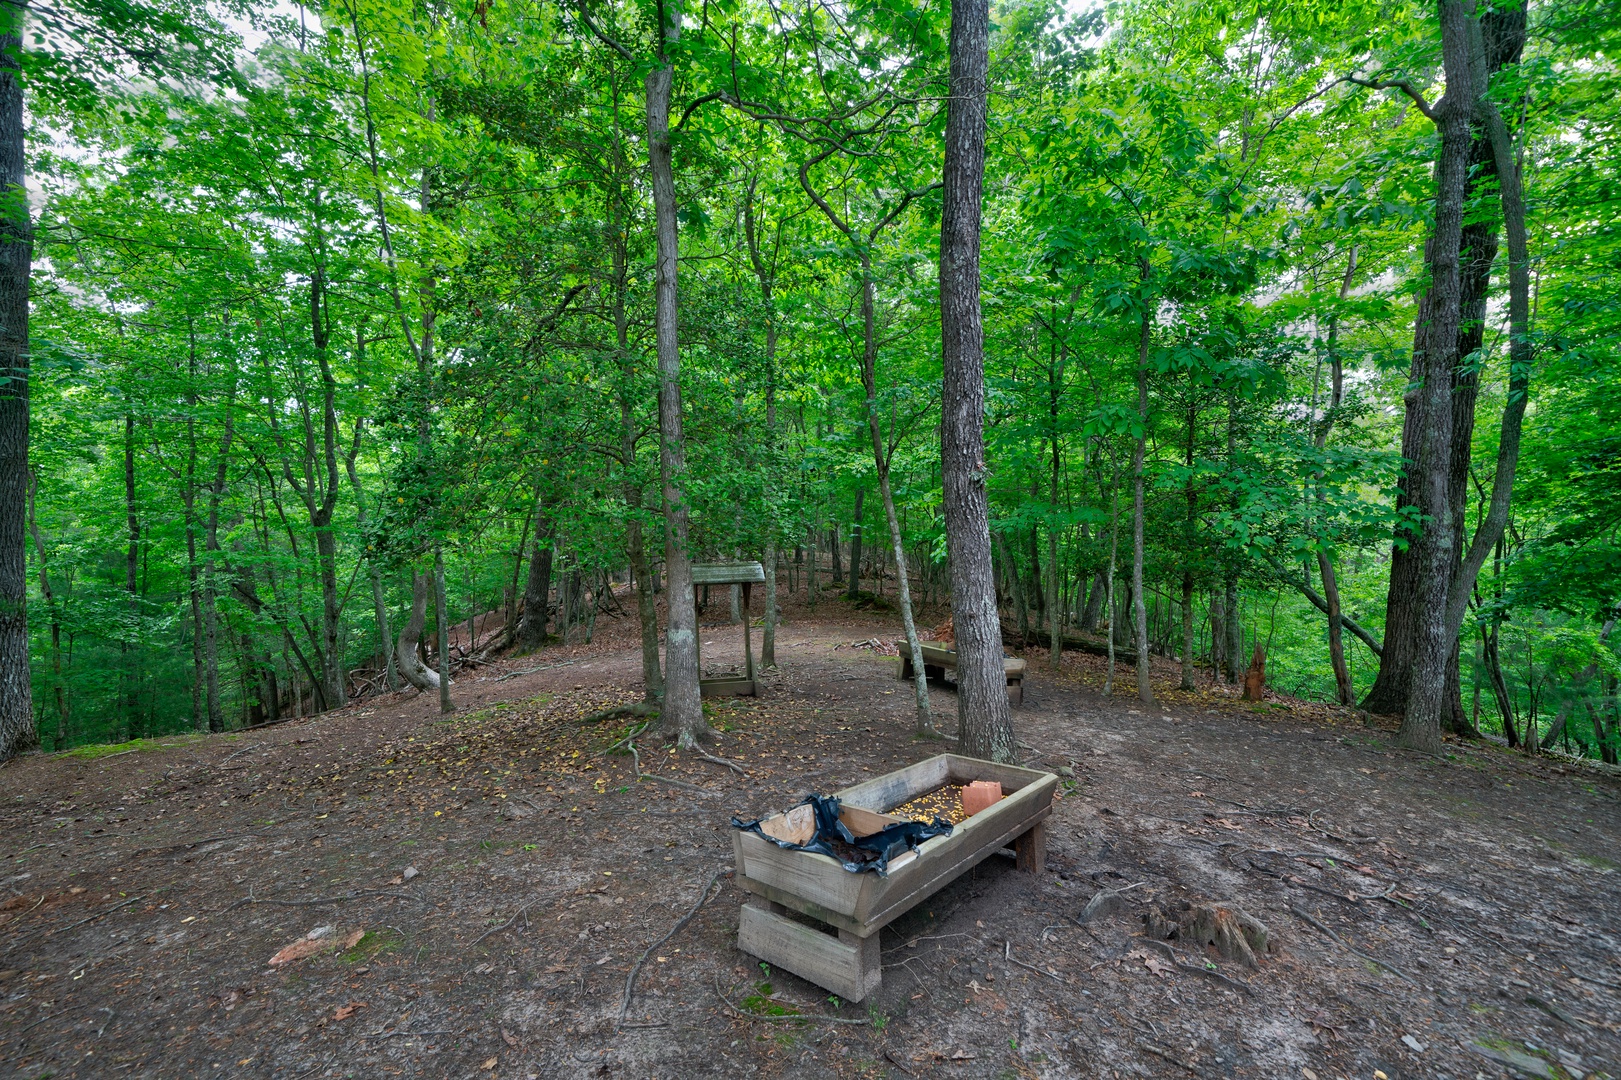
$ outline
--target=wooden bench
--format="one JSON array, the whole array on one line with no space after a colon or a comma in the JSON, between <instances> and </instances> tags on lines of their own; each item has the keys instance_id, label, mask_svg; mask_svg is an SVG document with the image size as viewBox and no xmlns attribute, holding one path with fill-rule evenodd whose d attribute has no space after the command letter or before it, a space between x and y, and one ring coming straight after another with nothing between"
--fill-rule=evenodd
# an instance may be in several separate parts
<instances>
[{"instance_id":1,"label":"wooden bench","mask_svg":"<svg viewBox=\"0 0 1621 1080\"><path fill-rule=\"evenodd\" d=\"M957 663L956 651L937 644L921 643L926 678L944 680L947 671L952 672L954 680ZM1004 658L1003 664L1006 677L1008 698L1011 705L1022 705L1022 686L1028 666L1026 660L1019 658ZM906 680L913 678L914 672L909 648L902 641L897 673L897 679Z\"/></svg>"},{"instance_id":2,"label":"wooden bench","mask_svg":"<svg viewBox=\"0 0 1621 1080\"><path fill-rule=\"evenodd\" d=\"M875 991L881 983L880 929L1010 843L1014 847L1018 869L1036 874L1045 866L1045 823L1057 781L1056 775L946 753L837 792L846 822L855 833L871 832L896 819L885 812L939 786L981 780L1001 782L1004 799L957 825L949 836L937 836L890 861L887 877L874 872L850 873L830 856L779 847L752 831L734 831L737 885L750 894L740 914L738 948L856 1003ZM788 910L810 918L814 925L789 917ZM787 814L761 822L786 824Z\"/></svg>"}]
</instances>

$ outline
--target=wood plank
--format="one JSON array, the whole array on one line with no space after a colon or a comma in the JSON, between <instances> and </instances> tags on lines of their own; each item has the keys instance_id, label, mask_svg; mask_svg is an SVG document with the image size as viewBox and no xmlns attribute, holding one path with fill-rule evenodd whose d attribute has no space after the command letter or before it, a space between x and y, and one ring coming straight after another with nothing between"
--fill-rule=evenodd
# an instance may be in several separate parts
<instances>
[{"instance_id":1,"label":"wood plank","mask_svg":"<svg viewBox=\"0 0 1621 1080\"><path fill-rule=\"evenodd\" d=\"M948 759L948 783L961 784L976 780L987 780L1001 782L1004 793L1020 790L1030 784L1039 782L1046 777L1054 777L1051 773L967 757L962 755L945 755Z\"/></svg>"},{"instance_id":2,"label":"wood plank","mask_svg":"<svg viewBox=\"0 0 1621 1080\"><path fill-rule=\"evenodd\" d=\"M946 782L948 755L937 755L901 769L836 792L842 804L852 805L878 812L886 812L903 803Z\"/></svg>"},{"instance_id":3,"label":"wood plank","mask_svg":"<svg viewBox=\"0 0 1621 1080\"><path fill-rule=\"evenodd\" d=\"M846 871L832 858L821 854L783 849L754 834L740 831L738 873L823 910L853 917L863 889L878 878L872 873L855 874ZM813 916L817 913L790 901L782 901Z\"/></svg>"},{"instance_id":4,"label":"wood plank","mask_svg":"<svg viewBox=\"0 0 1621 1080\"><path fill-rule=\"evenodd\" d=\"M736 678L719 677L700 679L700 691L702 697L747 696L758 696L758 687L755 680L747 678Z\"/></svg>"},{"instance_id":5,"label":"wood plank","mask_svg":"<svg viewBox=\"0 0 1621 1080\"><path fill-rule=\"evenodd\" d=\"M839 817L855 837L868 836L892 825L901 823L904 819L890 815L878 813L855 806L841 804Z\"/></svg>"},{"instance_id":6,"label":"wood plank","mask_svg":"<svg viewBox=\"0 0 1621 1080\"><path fill-rule=\"evenodd\" d=\"M763 583L765 579L764 568L758 560L726 563L697 563L691 564L692 581L695 586Z\"/></svg>"},{"instance_id":7,"label":"wood plank","mask_svg":"<svg viewBox=\"0 0 1621 1080\"><path fill-rule=\"evenodd\" d=\"M739 949L812 982L851 1002L860 1002L879 986L881 979L881 960L877 935L862 938L847 931L847 941L770 911L751 906L741 908L738 941Z\"/></svg>"}]
</instances>

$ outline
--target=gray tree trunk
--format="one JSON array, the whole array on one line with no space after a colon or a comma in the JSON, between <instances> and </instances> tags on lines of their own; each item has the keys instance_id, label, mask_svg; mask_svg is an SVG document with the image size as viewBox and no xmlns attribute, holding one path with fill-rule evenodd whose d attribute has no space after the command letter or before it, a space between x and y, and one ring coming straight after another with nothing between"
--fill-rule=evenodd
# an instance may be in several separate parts
<instances>
[{"instance_id":1,"label":"gray tree trunk","mask_svg":"<svg viewBox=\"0 0 1621 1080\"><path fill-rule=\"evenodd\" d=\"M1140 332L1137 371L1137 412L1142 431L1135 443L1132 462L1133 490L1133 531L1132 604L1137 687L1139 699L1147 704L1154 701L1151 683L1151 657L1148 646L1147 619L1144 584L1144 524L1145 508L1144 471L1148 416L1148 355L1152 325L1152 314L1143 312Z\"/></svg>"},{"instance_id":2,"label":"gray tree trunk","mask_svg":"<svg viewBox=\"0 0 1621 1080\"><path fill-rule=\"evenodd\" d=\"M446 594L444 565L441 548L436 545L434 555L434 582L436 618L438 633L438 684L441 714L452 714L455 709L450 693L449 656L449 635L450 621Z\"/></svg>"},{"instance_id":3,"label":"gray tree trunk","mask_svg":"<svg viewBox=\"0 0 1621 1080\"><path fill-rule=\"evenodd\" d=\"M709 736L700 697L697 624L689 549L689 510L684 495L685 467L678 327L678 242L672 154L668 127L673 68L663 54L663 42L673 43L679 39L681 11L679 2L665 5L659 63L646 74L646 108L656 239L655 330L659 377L660 457L666 532L667 615L664 699L660 717L662 735L684 748L694 748Z\"/></svg>"},{"instance_id":4,"label":"gray tree trunk","mask_svg":"<svg viewBox=\"0 0 1621 1080\"><path fill-rule=\"evenodd\" d=\"M949 103L945 136L939 276L943 367L941 438L945 522L952 583L952 608L958 660L959 746L966 755L1003 762L1016 760L1016 747L1007 694L991 555L983 432L984 393L983 342L980 301L980 233L986 126L989 24L989 0L952 0L949 51Z\"/></svg>"}]
</instances>

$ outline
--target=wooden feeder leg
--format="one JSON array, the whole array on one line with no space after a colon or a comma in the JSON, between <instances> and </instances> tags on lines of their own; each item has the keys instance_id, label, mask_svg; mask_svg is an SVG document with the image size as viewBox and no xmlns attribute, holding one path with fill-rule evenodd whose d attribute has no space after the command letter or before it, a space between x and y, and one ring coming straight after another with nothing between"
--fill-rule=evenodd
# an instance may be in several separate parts
<instances>
[{"instance_id":1,"label":"wooden feeder leg","mask_svg":"<svg viewBox=\"0 0 1621 1080\"><path fill-rule=\"evenodd\" d=\"M745 650L745 665L744 678L752 683L755 676L755 669L752 655L750 617L750 601L751 583L742 583L742 606L743 638Z\"/></svg>"},{"instance_id":2,"label":"wooden feeder leg","mask_svg":"<svg viewBox=\"0 0 1621 1080\"><path fill-rule=\"evenodd\" d=\"M738 948L775 966L791 972L853 1003L864 999L880 986L882 971L879 934L875 932L865 939L841 929L836 936L786 916L781 906L751 898L740 911Z\"/></svg>"},{"instance_id":3,"label":"wooden feeder leg","mask_svg":"<svg viewBox=\"0 0 1621 1080\"><path fill-rule=\"evenodd\" d=\"M1040 873L1045 869L1046 849L1046 835L1045 822L1039 822L1014 841L1017 870L1029 873Z\"/></svg>"}]
</instances>

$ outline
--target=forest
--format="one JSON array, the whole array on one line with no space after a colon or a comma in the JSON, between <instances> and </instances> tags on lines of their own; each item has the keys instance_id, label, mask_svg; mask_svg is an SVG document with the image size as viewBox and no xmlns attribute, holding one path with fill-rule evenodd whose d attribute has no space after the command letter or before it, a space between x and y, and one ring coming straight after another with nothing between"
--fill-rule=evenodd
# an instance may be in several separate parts
<instances>
[{"instance_id":1,"label":"forest","mask_svg":"<svg viewBox=\"0 0 1621 1080\"><path fill-rule=\"evenodd\" d=\"M319 5L181 0L63 0L5 5L0 74L0 756L197 731L228 732L337 708L410 685L456 710L459 683L491 654L588 642L605 619L640 626L644 690L672 741L703 741L695 632L738 600L692 583L692 562L761 560L765 667L782 604L875 606L892 613L900 651L949 614L957 625L964 748L1008 761L1014 738L1000 688L1001 647L1107 651L1113 693L1153 698L1145 654L1180 663L1182 687L1238 684L1261 659L1274 692L1402 717L1401 740L1431 753L1451 734L1617 762L1621 535L1621 138L1621 10L1610 0L1221 0L818 2L335 0ZM918 726L932 723L919 674Z\"/></svg>"}]
</instances>

